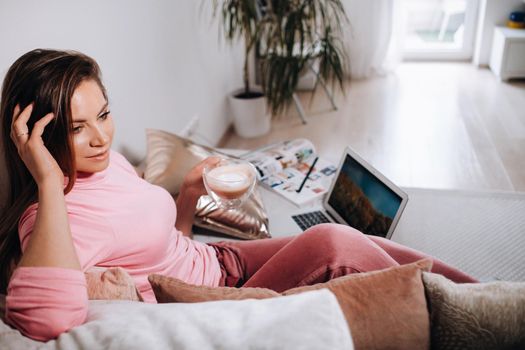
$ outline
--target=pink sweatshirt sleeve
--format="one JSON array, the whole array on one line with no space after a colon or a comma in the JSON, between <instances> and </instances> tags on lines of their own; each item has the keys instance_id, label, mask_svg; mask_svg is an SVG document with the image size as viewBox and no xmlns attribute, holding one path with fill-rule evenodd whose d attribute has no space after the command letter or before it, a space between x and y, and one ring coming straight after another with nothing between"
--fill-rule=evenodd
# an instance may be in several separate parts
<instances>
[{"instance_id":1,"label":"pink sweatshirt sleeve","mask_svg":"<svg viewBox=\"0 0 525 350\"><path fill-rule=\"evenodd\" d=\"M46 341L57 337L62 333L85 322L88 306L88 300L85 276L82 271L63 268L47 267L19 267L14 272L8 287L8 294L6 300L6 319L8 323L20 330L22 334L39 341Z\"/></svg>"},{"instance_id":2,"label":"pink sweatshirt sleeve","mask_svg":"<svg viewBox=\"0 0 525 350\"><path fill-rule=\"evenodd\" d=\"M50 267L18 267L13 273L8 287L6 301L6 319L9 324L21 331L22 334L39 341L46 341L57 337L62 333L78 325L83 324L87 315L88 300L85 276L82 271L64 268ZM25 250L36 219L36 210L30 207L22 216L19 226L22 251Z\"/></svg>"}]
</instances>

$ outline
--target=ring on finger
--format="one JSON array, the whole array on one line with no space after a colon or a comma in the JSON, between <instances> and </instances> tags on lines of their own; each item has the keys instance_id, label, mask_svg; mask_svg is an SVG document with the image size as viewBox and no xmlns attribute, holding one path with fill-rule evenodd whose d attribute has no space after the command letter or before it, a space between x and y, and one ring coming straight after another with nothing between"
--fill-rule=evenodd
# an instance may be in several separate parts
<instances>
[{"instance_id":1,"label":"ring on finger","mask_svg":"<svg viewBox=\"0 0 525 350\"><path fill-rule=\"evenodd\" d=\"M20 137L25 135L28 135L30 133L26 132L22 132L24 133L20 133L15 136Z\"/></svg>"}]
</instances>

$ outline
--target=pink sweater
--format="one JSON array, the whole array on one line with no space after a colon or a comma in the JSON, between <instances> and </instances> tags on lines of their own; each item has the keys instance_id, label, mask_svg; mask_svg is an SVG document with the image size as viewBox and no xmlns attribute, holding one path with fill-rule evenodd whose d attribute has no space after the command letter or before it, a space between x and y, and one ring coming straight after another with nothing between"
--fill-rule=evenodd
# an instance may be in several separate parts
<instances>
[{"instance_id":1,"label":"pink sweater","mask_svg":"<svg viewBox=\"0 0 525 350\"><path fill-rule=\"evenodd\" d=\"M93 266L106 267L122 267L130 274L145 302L157 302L146 276L153 273L172 276L193 284L217 286L221 275L219 263L213 248L184 236L175 228L176 214L175 202L169 193L162 188L151 184L138 177L133 167L121 154L111 151L108 169L85 178L79 178L71 192L66 195L66 200L70 226L77 254L83 271L49 267L20 267L15 270L9 284L6 302L6 317L9 323L31 338L46 341L73 327L84 323L87 313L87 292L84 272ZM18 228L23 252L26 247L35 222L38 203L29 207L23 214Z\"/></svg>"}]
</instances>

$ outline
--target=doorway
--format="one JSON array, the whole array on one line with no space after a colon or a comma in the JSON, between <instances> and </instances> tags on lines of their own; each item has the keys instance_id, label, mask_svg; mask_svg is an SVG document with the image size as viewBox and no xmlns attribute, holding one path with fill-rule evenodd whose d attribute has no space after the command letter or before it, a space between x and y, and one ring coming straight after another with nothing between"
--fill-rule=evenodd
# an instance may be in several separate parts
<instances>
[{"instance_id":1,"label":"doorway","mask_svg":"<svg viewBox=\"0 0 525 350\"><path fill-rule=\"evenodd\" d=\"M472 58L478 11L478 0L402 0L402 10L404 32L403 59L408 60L468 60Z\"/></svg>"}]
</instances>

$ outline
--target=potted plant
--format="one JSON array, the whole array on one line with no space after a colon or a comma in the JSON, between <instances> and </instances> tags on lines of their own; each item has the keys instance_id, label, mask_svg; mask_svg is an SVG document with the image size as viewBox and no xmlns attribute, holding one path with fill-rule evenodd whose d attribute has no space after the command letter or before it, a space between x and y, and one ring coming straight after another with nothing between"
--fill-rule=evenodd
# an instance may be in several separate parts
<instances>
[{"instance_id":1,"label":"potted plant","mask_svg":"<svg viewBox=\"0 0 525 350\"><path fill-rule=\"evenodd\" d=\"M341 0L214 0L215 15L220 4L221 21L226 38L229 42L243 38L245 52L243 74L244 88L233 93L231 100L234 117L234 125L238 134L243 137L252 137L259 136L269 131L271 116L283 111L292 101L300 76L315 59L319 60L319 76L327 82L338 82L339 89L343 89L344 68L346 56L340 39L342 22L347 20ZM257 58L257 70L260 75L261 87L255 87L250 81L249 66L253 52Z\"/></svg>"}]
</instances>

